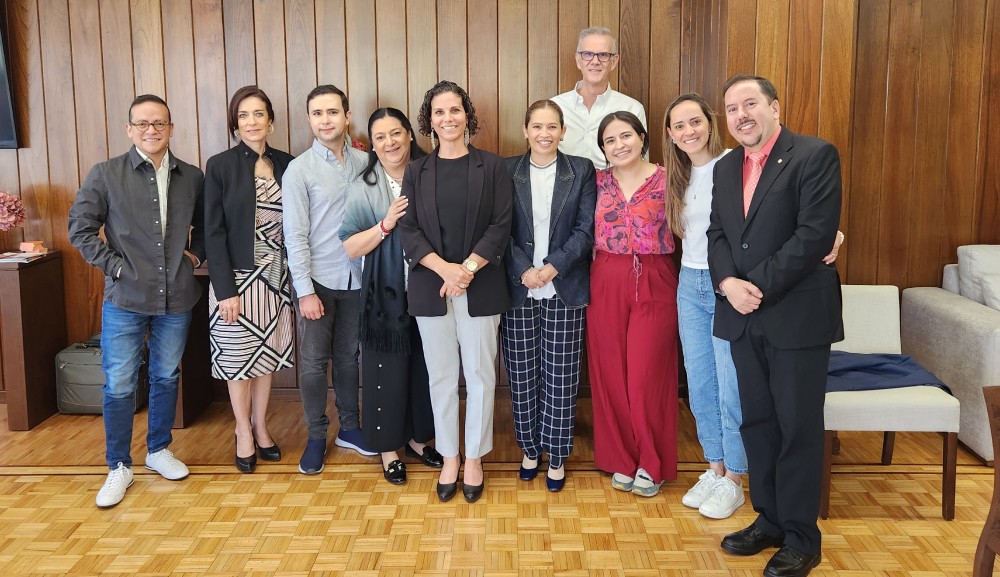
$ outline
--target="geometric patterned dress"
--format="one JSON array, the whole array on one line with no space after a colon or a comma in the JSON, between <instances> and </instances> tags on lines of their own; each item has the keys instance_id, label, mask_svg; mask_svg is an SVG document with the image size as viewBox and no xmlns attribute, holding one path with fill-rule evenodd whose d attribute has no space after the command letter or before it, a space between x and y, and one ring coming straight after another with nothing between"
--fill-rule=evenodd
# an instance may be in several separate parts
<instances>
[{"instance_id":1,"label":"geometric patterned dress","mask_svg":"<svg viewBox=\"0 0 1000 577\"><path fill-rule=\"evenodd\" d=\"M268 374L294 366L292 314L289 276L285 262L282 222L281 188L275 180L255 177L256 195L254 258L254 270L234 270L237 291L241 299L241 310L237 322L231 324L223 321L219 312L219 305L211 283L209 289L211 365L213 377L226 380L242 380Z\"/></svg>"}]
</instances>

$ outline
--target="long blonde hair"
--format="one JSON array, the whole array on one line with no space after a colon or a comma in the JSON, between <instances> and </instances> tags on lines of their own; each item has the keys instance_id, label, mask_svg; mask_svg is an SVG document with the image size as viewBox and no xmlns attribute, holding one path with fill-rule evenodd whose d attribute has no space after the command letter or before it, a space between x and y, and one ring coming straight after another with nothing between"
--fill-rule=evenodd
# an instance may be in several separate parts
<instances>
[{"instance_id":1,"label":"long blonde hair","mask_svg":"<svg viewBox=\"0 0 1000 577\"><path fill-rule=\"evenodd\" d=\"M684 194L690 182L692 163L690 157L675 144L669 136L670 116L673 109L683 102L690 101L699 105L707 120L709 128L708 149L714 159L724 151L724 143L719 131L716 115L705 99L697 93L687 93L679 96L669 105L664 117L662 134L663 144L664 164L668 180L667 189L667 220L673 224L675 218L680 227L671 229L680 238L684 238L685 231L683 229L681 216L685 205Z\"/></svg>"}]
</instances>

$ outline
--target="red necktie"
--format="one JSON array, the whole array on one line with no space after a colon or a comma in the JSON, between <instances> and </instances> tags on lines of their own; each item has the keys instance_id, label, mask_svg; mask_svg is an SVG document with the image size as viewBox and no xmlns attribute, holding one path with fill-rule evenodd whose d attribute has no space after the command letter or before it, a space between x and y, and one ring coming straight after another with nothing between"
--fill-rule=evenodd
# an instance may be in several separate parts
<instances>
[{"instance_id":1,"label":"red necktie","mask_svg":"<svg viewBox=\"0 0 1000 577\"><path fill-rule=\"evenodd\" d=\"M766 155L762 152L749 153L748 158L751 165L749 174L744 184L743 195L743 200L744 216L746 217L756 188L762 173L763 162Z\"/></svg>"}]
</instances>

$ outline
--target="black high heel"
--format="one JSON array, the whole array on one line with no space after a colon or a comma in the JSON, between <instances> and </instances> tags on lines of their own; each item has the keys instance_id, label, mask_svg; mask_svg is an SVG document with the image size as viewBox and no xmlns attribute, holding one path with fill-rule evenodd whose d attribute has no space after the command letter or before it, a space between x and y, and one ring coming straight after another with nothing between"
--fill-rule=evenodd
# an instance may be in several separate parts
<instances>
[{"instance_id":1,"label":"black high heel","mask_svg":"<svg viewBox=\"0 0 1000 577\"><path fill-rule=\"evenodd\" d=\"M238 451L234 451L236 468L242 473L253 473L257 464L257 455L256 451L249 457L241 457L238 455ZM234 443L238 448L238 436L234 436L235 441Z\"/></svg>"},{"instance_id":2,"label":"black high heel","mask_svg":"<svg viewBox=\"0 0 1000 577\"><path fill-rule=\"evenodd\" d=\"M257 446L255 438L255 445L261 459L265 461L275 462L281 460L281 451L279 447L276 443L269 447Z\"/></svg>"}]
</instances>

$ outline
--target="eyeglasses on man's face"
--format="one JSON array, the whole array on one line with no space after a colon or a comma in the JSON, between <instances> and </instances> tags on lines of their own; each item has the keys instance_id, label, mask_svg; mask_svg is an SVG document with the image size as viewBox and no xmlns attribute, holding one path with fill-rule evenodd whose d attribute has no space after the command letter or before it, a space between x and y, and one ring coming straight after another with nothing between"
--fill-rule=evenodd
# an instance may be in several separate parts
<instances>
[{"instance_id":1,"label":"eyeglasses on man's face","mask_svg":"<svg viewBox=\"0 0 1000 577\"><path fill-rule=\"evenodd\" d=\"M617 55L616 53L606 52L578 51L577 54L585 61L592 61L596 56L600 62L607 62L613 57Z\"/></svg>"},{"instance_id":2,"label":"eyeglasses on man's face","mask_svg":"<svg viewBox=\"0 0 1000 577\"><path fill-rule=\"evenodd\" d=\"M163 131L173 123L170 123L165 121L159 120L152 122L142 120L134 122L129 122L129 124L140 132L145 132L151 125L158 133Z\"/></svg>"}]
</instances>

